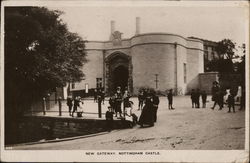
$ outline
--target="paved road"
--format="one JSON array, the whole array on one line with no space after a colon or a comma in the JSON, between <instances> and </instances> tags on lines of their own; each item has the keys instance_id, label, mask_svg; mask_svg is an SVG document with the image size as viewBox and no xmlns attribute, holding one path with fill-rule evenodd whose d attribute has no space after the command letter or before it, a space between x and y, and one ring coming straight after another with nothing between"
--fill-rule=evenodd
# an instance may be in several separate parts
<instances>
[{"instance_id":1,"label":"paved road","mask_svg":"<svg viewBox=\"0 0 250 163\"><path fill-rule=\"evenodd\" d=\"M140 150L148 149L152 150L154 149L165 150L178 149L185 150L192 149L213 150L218 149L222 150L233 149L244 149L245 129L245 111L238 111L238 107L236 107L236 113L227 113L228 109L224 108L220 112L217 107L214 111L210 109L212 102L208 102L208 107L205 109L195 109L190 107L190 99L189 95L184 97L174 97L174 104L175 110L167 110L167 101L165 97L160 98L160 104L158 114L158 120L154 127L144 128L137 126L132 129L116 130L104 135L67 141L52 143L39 144L15 147L14 149L46 149L44 150L53 149L64 149L109 150L133 150L142 149ZM138 110L136 114L141 114ZM138 106L136 102L134 106Z\"/></svg>"}]
</instances>

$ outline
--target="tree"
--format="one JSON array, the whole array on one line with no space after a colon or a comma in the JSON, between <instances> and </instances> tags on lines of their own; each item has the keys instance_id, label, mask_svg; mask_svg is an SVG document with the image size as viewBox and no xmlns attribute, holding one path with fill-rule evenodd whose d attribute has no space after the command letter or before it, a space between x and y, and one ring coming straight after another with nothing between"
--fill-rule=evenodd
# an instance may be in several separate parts
<instances>
[{"instance_id":1,"label":"tree","mask_svg":"<svg viewBox=\"0 0 250 163\"><path fill-rule=\"evenodd\" d=\"M234 71L233 64L233 60L235 56L235 43L231 42L233 41L229 39L223 39L217 43L216 50L219 56L219 59L212 62L211 63L212 68L214 66L216 67L217 71L224 73L230 73Z\"/></svg>"},{"instance_id":2,"label":"tree","mask_svg":"<svg viewBox=\"0 0 250 163\"><path fill-rule=\"evenodd\" d=\"M233 41L229 39L224 39L218 42L218 47L217 45L216 50L219 55L221 59L227 59L232 60L234 56L235 52L234 54L235 47L235 43L231 42Z\"/></svg>"},{"instance_id":3,"label":"tree","mask_svg":"<svg viewBox=\"0 0 250 163\"><path fill-rule=\"evenodd\" d=\"M22 114L25 109L29 109L31 102L43 96L47 92L49 92L56 87L64 86L66 82L79 81L85 76L81 70L81 69L85 61L86 63L84 48L85 48L84 41L75 33L69 32L65 23L60 19L60 15L64 13L57 11L51 11L43 7L5 7L5 43L4 47L5 59L5 108L6 118L11 118L14 120L22 115Z\"/></svg>"}]
</instances>

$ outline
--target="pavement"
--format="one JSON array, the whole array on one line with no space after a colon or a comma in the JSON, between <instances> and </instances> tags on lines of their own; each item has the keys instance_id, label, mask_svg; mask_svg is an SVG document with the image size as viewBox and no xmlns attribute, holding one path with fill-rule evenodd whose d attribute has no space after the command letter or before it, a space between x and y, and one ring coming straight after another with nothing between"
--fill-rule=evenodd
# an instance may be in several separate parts
<instances>
[{"instance_id":1,"label":"pavement","mask_svg":"<svg viewBox=\"0 0 250 163\"><path fill-rule=\"evenodd\" d=\"M12 149L45 150L51 150L55 149L62 150L76 149L87 150L142 150L146 149L155 150L196 150L194 149L203 150L237 150L244 149L245 139L245 111L239 111L239 106L236 106L236 113L227 113L228 109L226 104L222 110L218 110L218 105L214 110L210 109L213 104L209 95L208 97L207 108L196 109L191 107L191 103L190 96L179 96L174 98L173 105L175 109L173 110L169 110L167 104L167 97L160 97L160 102L158 112L158 119L153 128L151 127L140 128L140 126L136 126L132 129L114 130L109 133L101 135L81 138L72 140L72 139L65 141L59 141L51 143L47 143L27 145L23 145L12 147ZM92 117L97 117L97 104L87 99L84 103L85 107L84 112L93 112ZM134 103L135 114L139 116L141 111L136 110L138 105L137 98L131 98ZM103 114L107 109L108 103L106 100L102 110ZM67 108L64 104L63 108L65 111L62 116L69 116L67 112ZM48 114L45 116L54 116ZM55 116L59 116L57 112ZM87 117L90 115L84 115Z\"/></svg>"}]
</instances>

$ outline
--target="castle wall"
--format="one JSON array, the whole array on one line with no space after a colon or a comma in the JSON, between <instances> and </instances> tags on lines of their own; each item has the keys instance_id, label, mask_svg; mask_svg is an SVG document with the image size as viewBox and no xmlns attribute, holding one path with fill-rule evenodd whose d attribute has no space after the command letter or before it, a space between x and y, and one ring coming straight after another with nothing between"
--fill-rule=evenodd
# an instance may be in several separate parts
<instances>
[{"instance_id":1,"label":"castle wall","mask_svg":"<svg viewBox=\"0 0 250 163\"><path fill-rule=\"evenodd\" d=\"M176 43L180 44L184 46L186 46L186 40L181 36L173 34L159 33L146 33L148 34L143 34L132 37L131 42L131 46L137 45L139 44L156 43Z\"/></svg>"},{"instance_id":2,"label":"castle wall","mask_svg":"<svg viewBox=\"0 0 250 163\"><path fill-rule=\"evenodd\" d=\"M190 89L195 89L200 87L199 84L199 73L203 73L204 72L203 55L203 51L199 50L189 49L187 51L187 68L188 70L187 75L188 73L187 81L188 81L186 93L188 93L192 90Z\"/></svg>"},{"instance_id":3,"label":"castle wall","mask_svg":"<svg viewBox=\"0 0 250 163\"><path fill-rule=\"evenodd\" d=\"M135 36L130 39L126 39L122 40L120 45L114 45L112 41L107 41L103 42L99 41L87 42L86 44L87 58L88 62L84 65L83 70L85 74L85 80L76 84L75 90L82 90L85 88L85 84L89 84L89 88L96 88L96 78L103 78L103 85L107 86L107 80L105 77L106 70L105 69L105 58L115 53L122 53L131 57L132 67L132 76L134 93L135 95L140 87L147 87L156 88L156 78L155 74L158 74L158 90L164 91L168 89L173 89L180 92L178 94L185 94L192 88L199 86L198 74L203 72L203 44L201 41L193 39L187 39L179 35L162 33L149 33L145 34L140 34ZM186 65L186 84L184 81L184 62Z\"/></svg>"},{"instance_id":4,"label":"castle wall","mask_svg":"<svg viewBox=\"0 0 250 163\"><path fill-rule=\"evenodd\" d=\"M185 47L178 45L176 46L177 62L177 66L176 64L177 70L177 86L176 90L178 95L182 95L185 94L186 88L186 83L184 81L184 62L187 66L187 49Z\"/></svg>"},{"instance_id":5,"label":"castle wall","mask_svg":"<svg viewBox=\"0 0 250 163\"><path fill-rule=\"evenodd\" d=\"M203 42L201 41L196 40L192 39L187 39L187 46L189 47L187 50L187 83L185 93L186 94L190 93L191 89L195 89L200 87L199 74L204 72L204 62L203 58L204 58L203 46Z\"/></svg>"},{"instance_id":6,"label":"castle wall","mask_svg":"<svg viewBox=\"0 0 250 163\"><path fill-rule=\"evenodd\" d=\"M82 70L85 75L85 79L78 83L75 83L75 89L70 89L73 90L81 90L85 89L85 84L88 84L89 86L89 88L96 88L96 78L103 78L103 51L101 50L87 50L87 54L86 59L87 57L87 63L85 63Z\"/></svg>"},{"instance_id":7,"label":"castle wall","mask_svg":"<svg viewBox=\"0 0 250 163\"><path fill-rule=\"evenodd\" d=\"M174 69L175 65L174 60L174 47L173 45L165 44L152 44L148 45L140 45L132 47L131 51L132 55L133 73L133 79L134 93L137 93L139 88L142 87L146 86L147 87L156 88L156 84L155 79L156 79L155 74L158 74L158 89L160 90L164 90L175 87L174 86L174 74L175 76Z\"/></svg>"}]
</instances>

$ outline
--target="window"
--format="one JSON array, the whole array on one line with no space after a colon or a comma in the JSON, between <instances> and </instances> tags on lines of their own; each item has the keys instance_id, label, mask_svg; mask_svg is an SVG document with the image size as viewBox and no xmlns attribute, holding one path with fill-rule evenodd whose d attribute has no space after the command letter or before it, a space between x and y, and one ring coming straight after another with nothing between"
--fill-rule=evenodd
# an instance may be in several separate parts
<instances>
[{"instance_id":1,"label":"window","mask_svg":"<svg viewBox=\"0 0 250 163\"><path fill-rule=\"evenodd\" d=\"M186 63L183 64L184 72L184 83L187 83L187 74Z\"/></svg>"},{"instance_id":2,"label":"window","mask_svg":"<svg viewBox=\"0 0 250 163\"><path fill-rule=\"evenodd\" d=\"M102 78L96 78L96 88L102 88Z\"/></svg>"}]
</instances>

